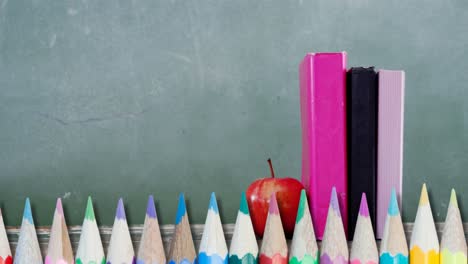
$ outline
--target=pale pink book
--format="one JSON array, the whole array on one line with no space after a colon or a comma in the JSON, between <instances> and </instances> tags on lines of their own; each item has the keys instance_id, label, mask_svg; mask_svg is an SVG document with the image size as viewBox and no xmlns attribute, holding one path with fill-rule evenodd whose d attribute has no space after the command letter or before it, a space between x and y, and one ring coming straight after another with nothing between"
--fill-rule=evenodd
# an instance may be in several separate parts
<instances>
[{"instance_id":1,"label":"pale pink book","mask_svg":"<svg viewBox=\"0 0 468 264\"><path fill-rule=\"evenodd\" d=\"M345 88L346 78L346 52L338 53L315 53L307 54L301 63L299 68L302 130L302 181L309 195L310 201L310 208L317 238L322 240L329 204L329 194L334 186L336 187L344 227L347 234L347 175L346 152L346 92Z\"/></svg>"},{"instance_id":2,"label":"pale pink book","mask_svg":"<svg viewBox=\"0 0 468 264\"><path fill-rule=\"evenodd\" d=\"M401 201L403 172L403 142L404 108L405 72L403 71L379 70L378 75L379 82L378 93L378 125L377 170L377 223L376 234L377 238L382 239L384 227L388 206L391 196L392 189L395 189L400 210L402 205Z\"/></svg>"}]
</instances>

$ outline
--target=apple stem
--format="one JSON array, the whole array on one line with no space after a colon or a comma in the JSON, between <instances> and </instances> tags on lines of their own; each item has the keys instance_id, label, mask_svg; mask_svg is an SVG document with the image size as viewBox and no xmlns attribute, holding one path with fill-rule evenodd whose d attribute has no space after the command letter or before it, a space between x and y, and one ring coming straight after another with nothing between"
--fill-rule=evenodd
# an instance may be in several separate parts
<instances>
[{"instance_id":1,"label":"apple stem","mask_svg":"<svg viewBox=\"0 0 468 264\"><path fill-rule=\"evenodd\" d=\"M268 161L270 169L271 174L271 178L275 178L274 168L273 170L273 168L271 159L269 157Z\"/></svg>"}]
</instances>

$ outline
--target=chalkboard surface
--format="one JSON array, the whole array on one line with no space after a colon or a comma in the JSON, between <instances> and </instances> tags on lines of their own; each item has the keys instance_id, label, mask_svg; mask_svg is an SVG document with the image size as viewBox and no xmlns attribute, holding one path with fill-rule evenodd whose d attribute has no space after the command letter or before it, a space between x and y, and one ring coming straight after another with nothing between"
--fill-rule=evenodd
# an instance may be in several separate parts
<instances>
[{"instance_id":1,"label":"chalkboard surface","mask_svg":"<svg viewBox=\"0 0 468 264\"><path fill-rule=\"evenodd\" d=\"M267 1L227 0L188 1L120 0L0 0L0 202L7 225L19 225L25 196L31 199L37 225L50 225L56 197L62 197L69 225L82 224L87 195L93 195L99 224L111 226L118 197L124 197L130 224L143 223L147 195L154 193L161 223L170 225L174 221L178 193L185 191L192 223L204 223L210 192L216 191L224 223L234 223L240 194L254 179L268 175L267 158L272 157L278 175L300 177L301 159L301 135L298 82L298 63L308 51L348 51L348 66L374 65L378 68L405 69L407 78L405 126L404 197L404 221L413 221L421 184L427 181L436 220L444 220L451 187L456 187L465 218L468 181L468 96L468 2L463 0L372 1L368 0Z\"/></svg>"}]
</instances>

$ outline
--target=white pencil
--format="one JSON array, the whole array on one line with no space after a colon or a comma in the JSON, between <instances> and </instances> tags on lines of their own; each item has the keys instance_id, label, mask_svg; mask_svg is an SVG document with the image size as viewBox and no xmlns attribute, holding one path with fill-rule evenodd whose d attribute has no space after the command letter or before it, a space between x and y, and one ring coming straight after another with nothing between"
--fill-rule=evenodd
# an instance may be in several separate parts
<instances>
[{"instance_id":1,"label":"white pencil","mask_svg":"<svg viewBox=\"0 0 468 264\"><path fill-rule=\"evenodd\" d=\"M336 190L333 186L330 202L322 243L322 246L320 254L320 263L333 264L337 264L348 263L349 255L347 242L342 220L337 196Z\"/></svg>"},{"instance_id":2,"label":"white pencil","mask_svg":"<svg viewBox=\"0 0 468 264\"><path fill-rule=\"evenodd\" d=\"M291 252L289 258L289 264L313 264L318 262L318 249L315 235L305 190L302 190L297 213L296 222L291 247Z\"/></svg>"},{"instance_id":3,"label":"white pencil","mask_svg":"<svg viewBox=\"0 0 468 264\"><path fill-rule=\"evenodd\" d=\"M3 220L1 208L0 211L0 264L12 264L12 259L11 252L8 239L7 236L6 231Z\"/></svg>"},{"instance_id":4,"label":"white pencil","mask_svg":"<svg viewBox=\"0 0 468 264\"><path fill-rule=\"evenodd\" d=\"M223 263L227 264L228 251L219 214L215 193L212 193L211 196L203 233L199 249L198 260L198 264L219 264Z\"/></svg>"},{"instance_id":5,"label":"white pencil","mask_svg":"<svg viewBox=\"0 0 468 264\"><path fill-rule=\"evenodd\" d=\"M410 243L410 263L417 264L435 264L439 263L439 243L435 226L425 183L422 188L419 205L417 212Z\"/></svg>"},{"instance_id":6,"label":"white pencil","mask_svg":"<svg viewBox=\"0 0 468 264\"><path fill-rule=\"evenodd\" d=\"M248 205L245 193L242 193L240 205L236 221L230 248L229 253L229 264L256 264L258 255L258 246L250 216Z\"/></svg>"},{"instance_id":7,"label":"white pencil","mask_svg":"<svg viewBox=\"0 0 468 264\"><path fill-rule=\"evenodd\" d=\"M440 258L441 264L467 264L467 245L463 228L463 225L459 209L455 191L453 188L452 190L445 223L441 241L441 253Z\"/></svg>"},{"instance_id":8,"label":"white pencil","mask_svg":"<svg viewBox=\"0 0 468 264\"><path fill-rule=\"evenodd\" d=\"M77 252L76 257L76 264L105 264L105 258L103 248L99 231L95 217L92 201L90 196L88 198L85 216L82 226L81 234L80 238Z\"/></svg>"},{"instance_id":9,"label":"white pencil","mask_svg":"<svg viewBox=\"0 0 468 264\"><path fill-rule=\"evenodd\" d=\"M47 254L45 260L45 264L73 264L74 262L73 254L65 220L62 207L61 198L57 199L56 208L51 229L50 237L49 241Z\"/></svg>"},{"instance_id":10,"label":"white pencil","mask_svg":"<svg viewBox=\"0 0 468 264\"><path fill-rule=\"evenodd\" d=\"M43 263L40 249L37 237L34 223L31 210L29 198L27 197L24 210L23 218L14 260L14 264L41 264Z\"/></svg>"},{"instance_id":11,"label":"white pencil","mask_svg":"<svg viewBox=\"0 0 468 264\"><path fill-rule=\"evenodd\" d=\"M379 264L379 256L376 243L371 221L366 197L365 193L362 194L360 207L355 230L354 237L351 250L350 259L351 263L356 264Z\"/></svg>"},{"instance_id":12,"label":"white pencil","mask_svg":"<svg viewBox=\"0 0 468 264\"><path fill-rule=\"evenodd\" d=\"M114 223L110 240L107 255L107 264L132 264L135 260L135 256L133 247L129 231L122 199L119 199Z\"/></svg>"}]
</instances>

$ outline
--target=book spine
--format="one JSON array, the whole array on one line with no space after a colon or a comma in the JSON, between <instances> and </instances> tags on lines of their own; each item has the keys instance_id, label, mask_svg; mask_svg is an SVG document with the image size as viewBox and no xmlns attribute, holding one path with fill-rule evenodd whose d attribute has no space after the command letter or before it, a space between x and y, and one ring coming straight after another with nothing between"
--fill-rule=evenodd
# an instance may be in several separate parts
<instances>
[{"instance_id":1,"label":"book spine","mask_svg":"<svg viewBox=\"0 0 468 264\"><path fill-rule=\"evenodd\" d=\"M382 238L388 205L392 189L396 190L398 202L401 210L402 179L403 175L403 136L404 114L404 101L405 75L403 71L398 71L380 70L378 74L378 81L379 85L378 92L378 139L377 198L377 238Z\"/></svg>"},{"instance_id":2,"label":"book spine","mask_svg":"<svg viewBox=\"0 0 468 264\"><path fill-rule=\"evenodd\" d=\"M348 202L349 210L349 238L353 239L356 222L358 217L362 193L366 194L370 218L374 231L375 229L376 189L377 157L377 94L378 90L377 75L373 67L365 68L351 68L347 74L347 120L348 154L348 174L349 198Z\"/></svg>"},{"instance_id":3,"label":"book spine","mask_svg":"<svg viewBox=\"0 0 468 264\"><path fill-rule=\"evenodd\" d=\"M322 239L329 205L329 194L332 187L336 187L345 230L347 230L347 218L348 214L347 205L346 132L346 53L318 53L306 55L300 66L299 74L300 80L302 135L302 180L308 192L310 199L310 207L313 219L315 231L318 239Z\"/></svg>"}]
</instances>

